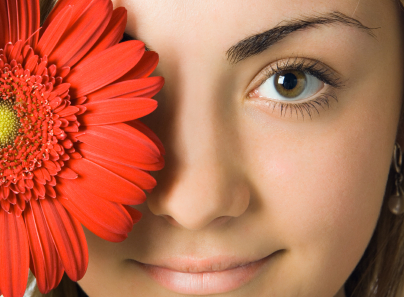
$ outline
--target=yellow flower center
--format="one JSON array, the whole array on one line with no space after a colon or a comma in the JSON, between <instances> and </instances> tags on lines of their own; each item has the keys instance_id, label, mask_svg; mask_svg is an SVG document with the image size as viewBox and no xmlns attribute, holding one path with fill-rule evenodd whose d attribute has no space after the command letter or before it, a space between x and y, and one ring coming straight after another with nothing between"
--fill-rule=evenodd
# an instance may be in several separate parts
<instances>
[{"instance_id":1,"label":"yellow flower center","mask_svg":"<svg viewBox=\"0 0 404 297\"><path fill-rule=\"evenodd\" d=\"M20 122L16 112L13 107L14 107L12 100L0 100L0 147L5 147L12 144L18 134L18 131L20 127Z\"/></svg>"}]
</instances>

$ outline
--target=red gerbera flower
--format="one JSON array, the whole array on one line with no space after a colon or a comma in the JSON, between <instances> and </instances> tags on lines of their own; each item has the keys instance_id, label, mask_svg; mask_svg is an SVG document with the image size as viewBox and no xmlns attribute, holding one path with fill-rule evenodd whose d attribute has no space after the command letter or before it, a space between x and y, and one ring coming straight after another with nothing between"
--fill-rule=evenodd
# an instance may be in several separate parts
<instances>
[{"instance_id":1,"label":"red gerbera flower","mask_svg":"<svg viewBox=\"0 0 404 297\"><path fill-rule=\"evenodd\" d=\"M64 272L74 281L83 278L88 262L87 245L81 224L105 240L116 242L123 241L141 214L129 206L145 202L144 190L150 190L157 184L148 172L163 168L164 149L155 135L144 125L136 119L152 112L158 105L151 98L162 88L162 77L148 77L157 65L158 57L155 52L144 52L144 44L138 40L120 43L126 24L126 11L123 7L113 10L111 0L60 0L39 31L39 0L1 0L0 5L0 214L0 290L5 297L23 296L29 269L35 274L40 291L45 294L58 285Z\"/></svg>"}]
</instances>

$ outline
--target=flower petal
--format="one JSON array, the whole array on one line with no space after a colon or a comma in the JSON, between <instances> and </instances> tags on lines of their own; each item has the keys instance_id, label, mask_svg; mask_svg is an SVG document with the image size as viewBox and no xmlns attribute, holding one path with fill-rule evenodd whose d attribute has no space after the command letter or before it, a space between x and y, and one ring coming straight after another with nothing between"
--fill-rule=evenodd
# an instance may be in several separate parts
<instances>
[{"instance_id":1,"label":"flower petal","mask_svg":"<svg viewBox=\"0 0 404 297\"><path fill-rule=\"evenodd\" d=\"M100 0L96 1L91 1L85 12L73 23L71 27L68 27L57 45L49 56L49 61L59 67L72 66L76 64L88 51L96 42L107 26L112 15L112 2L109 0ZM52 25L50 24L47 30ZM45 30L44 35L47 34Z\"/></svg>"},{"instance_id":2,"label":"flower petal","mask_svg":"<svg viewBox=\"0 0 404 297\"><path fill-rule=\"evenodd\" d=\"M144 52L144 43L137 41L128 41L116 45L90 58L74 67L66 78L66 82L71 83L71 96L76 97L80 97L95 91L104 86L116 80L126 73L135 66L140 59ZM114 64L110 62L114 60Z\"/></svg>"},{"instance_id":3,"label":"flower petal","mask_svg":"<svg viewBox=\"0 0 404 297\"><path fill-rule=\"evenodd\" d=\"M15 43L19 40L25 42L39 27L40 14L39 7L39 0L2 0L0 3L0 13L1 17L0 22L1 27L0 34L0 48L4 48L5 44L9 42ZM33 36L29 42L30 45L35 44L37 37Z\"/></svg>"},{"instance_id":4,"label":"flower petal","mask_svg":"<svg viewBox=\"0 0 404 297\"><path fill-rule=\"evenodd\" d=\"M139 162L149 163L153 163L157 162L160 155L160 153L156 145L146 136L134 128L122 123L100 126L87 126L82 135L77 136L78 139L83 142L106 151L114 151L119 152L120 155L133 155L132 157L137 158Z\"/></svg>"},{"instance_id":5,"label":"flower petal","mask_svg":"<svg viewBox=\"0 0 404 297\"><path fill-rule=\"evenodd\" d=\"M7 58L8 58L9 61L11 61L18 58L20 56L22 48L23 48L24 42L22 40L19 40L12 46L12 50Z\"/></svg>"},{"instance_id":6,"label":"flower petal","mask_svg":"<svg viewBox=\"0 0 404 297\"><path fill-rule=\"evenodd\" d=\"M18 35L20 40L24 41L28 38L30 34L29 33L28 22L30 15L32 12L27 11L28 5L27 1L22 0L18 0L17 2L18 12L18 23L19 30Z\"/></svg>"},{"instance_id":7,"label":"flower petal","mask_svg":"<svg viewBox=\"0 0 404 297\"><path fill-rule=\"evenodd\" d=\"M58 253L66 273L72 281L76 281L82 278L86 271L88 263L88 249L84 233L80 223L67 212L57 199L48 198L39 200L42 210L45 215L46 221L55 244Z\"/></svg>"},{"instance_id":8,"label":"flower petal","mask_svg":"<svg viewBox=\"0 0 404 297\"><path fill-rule=\"evenodd\" d=\"M103 199L123 204L127 204L136 205L144 202L146 198L145 193L137 186L127 180L97 164L89 160L84 158L77 160L70 160L66 166L68 166L78 173L78 179L68 181L73 185L79 189L84 189Z\"/></svg>"},{"instance_id":9,"label":"flower petal","mask_svg":"<svg viewBox=\"0 0 404 297\"><path fill-rule=\"evenodd\" d=\"M134 154L126 154L118 153L114 151L107 151L94 146L83 143L79 143L77 146L79 151L83 154L89 152L97 158L124 165L141 169L141 170L154 171L161 170L164 166L164 160L161 156L157 162L149 163L145 163Z\"/></svg>"},{"instance_id":10,"label":"flower petal","mask_svg":"<svg viewBox=\"0 0 404 297\"><path fill-rule=\"evenodd\" d=\"M26 230L23 218L23 216L17 217L13 212L9 214L0 209L0 236L0 240L2 244L0 244L0 290L3 295L7 297L22 297L24 294L28 277L29 259L29 249Z\"/></svg>"},{"instance_id":11,"label":"flower petal","mask_svg":"<svg viewBox=\"0 0 404 297\"><path fill-rule=\"evenodd\" d=\"M131 216L134 223L138 223L136 222L140 221L141 217L142 217L142 213L136 209L130 206L126 205L124 205L125 209L128 211Z\"/></svg>"},{"instance_id":12,"label":"flower petal","mask_svg":"<svg viewBox=\"0 0 404 297\"><path fill-rule=\"evenodd\" d=\"M45 294L58 285L58 270L56 268L61 265L59 257L56 250L44 216L37 200L31 200L30 203L26 207L24 214L25 222L27 230L31 253L32 265L31 270L33 271L36 278L38 287L41 292Z\"/></svg>"},{"instance_id":13,"label":"flower petal","mask_svg":"<svg viewBox=\"0 0 404 297\"><path fill-rule=\"evenodd\" d=\"M39 0L18 0L21 2L27 2L27 6L26 11L22 11L20 19L22 18L26 18L26 15L28 15L27 21L28 25L27 34L27 38L31 37L28 44L34 49L38 41L39 35L40 34L34 34L34 32L36 32L40 27L40 9ZM24 30L23 28L20 30ZM32 36L33 33L34 35Z\"/></svg>"},{"instance_id":14,"label":"flower petal","mask_svg":"<svg viewBox=\"0 0 404 297\"><path fill-rule=\"evenodd\" d=\"M27 61L25 65L25 69L29 70L30 72L34 72L33 71L37 65L37 64L39 57L36 55L34 55L27 59Z\"/></svg>"},{"instance_id":15,"label":"flower petal","mask_svg":"<svg viewBox=\"0 0 404 297\"><path fill-rule=\"evenodd\" d=\"M130 80L122 82L109 85L92 93L87 95L87 101L88 103L110 98L114 98L118 97L122 98L137 97L146 97L151 98L160 91L164 84L164 78L157 76L156 77L152 77Z\"/></svg>"},{"instance_id":16,"label":"flower petal","mask_svg":"<svg viewBox=\"0 0 404 297\"><path fill-rule=\"evenodd\" d=\"M123 76L116 81L116 82L120 82L133 79L144 78L150 75L154 70L157 66L159 59L159 57L157 53L152 51L146 51L137 65L135 66Z\"/></svg>"},{"instance_id":17,"label":"flower petal","mask_svg":"<svg viewBox=\"0 0 404 297\"><path fill-rule=\"evenodd\" d=\"M78 117L80 123L84 125L102 125L125 122L139 118L149 114L157 108L157 101L149 98L115 98L111 99L108 99L86 104L83 105L88 111L83 115Z\"/></svg>"},{"instance_id":18,"label":"flower petal","mask_svg":"<svg viewBox=\"0 0 404 297\"><path fill-rule=\"evenodd\" d=\"M163 145L161 141L153 131L146 125L139 120L133 120L125 123L136 129L145 135L155 143L155 144L159 149L161 154L164 155L165 155L165 150Z\"/></svg>"},{"instance_id":19,"label":"flower petal","mask_svg":"<svg viewBox=\"0 0 404 297\"><path fill-rule=\"evenodd\" d=\"M8 23L9 34L10 39L9 41L14 44L18 39L19 41L19 26L20 22L19 21L18 8L18 4L16 0L6 0L5 2L7 3L8 9L8 18L9 16ZM3 14L2 17L4 16Z\"/></svg>"},{"instance_id":20,"label":"flower petal","mask_svg":"<svg viewBox=\"0 0 404 297\"><path fill-rule=\"evenodd\" d=\"M36 47L35 52L40 54L40 56L48 56L52 51L65 31L69 23L72 16L72 12L73 10L71 6L64 8L64 10L60 12L60 16L57 17L49 26L42 36L38 43Z\"/></svg>"},{"instance_id":21,"label":"flower petal","mask_svg":"<svg viewBox=\"0 0 404 297\"><path fill-rule=\"evenodd\" d=\"M64 179L76 179L78 176L78 174L68 167L66 166L65 165L59 173L58 171L58 176Z\"/></svg>"},{"instance_id":22,"label":"flower petal","mask_svg":"<svg viewBox=\"0 0 404 297\"><path fill-rule=\"evenodd\" d=\"M97 207L94 209L93 204L88 208L82 204L76 205L73 200L60 198L59 200L68 211L73 214L75 218L81 222L86 228L96 235L105 240L118 243L123 241L128 237L127 233L116 233L111 231L110 229L117 229L117 226L113 225L109 221L113 218L121 218L116 213L116 208L124 206L118 204L114 204L115 207L111 208L111 204L104 205L104 202L113 203L104 200L102 203L97 202ZM100 205L105 212L102 212L98 209ZM131 223L133 222L131 219Z\"/></svg>"},{"instance_id":23,"label":"flower petal","mask_svg":"<svg viewBox=\"0 0 404 297\"><path fill-rule=\"evenodd\" d=\"M119 164L115 162L112 162L101 157L90 150L81 150L83 157L109 170L122 177L135 184L142 189L149 190L153 189L156 185L156 181L149 173L139 169L132 167L128 166L125 164Z\"/></svg>"},{"instance_id":24,"label":"flower petal","mask_svg":"<svg viewBox=\"0 0 404 297\"><path fill-rule=\"evenodd\" d=\"M70 23L72 23L76 22L79 17L87 10L87 8L92 1L74 0L65 0L61 1L57 1L56 4L46 19L44 23L41 28L40 36L42 36L50 24L54 19L58 17L59 13L64 9L69 6L73 6L73 14Z\"/></svg>"},{"instance_id":25,"label":"flower petal","mask_svg":"<svg viewBox=\"0 0 404 297\"><path fill-rule=\"evenodd\" d=\"M2 16L0 19L0 26L3 30L0 30L0 48L4 49L5 44L6 44L10 41L10 37L11 33L9 28L8 11L8 1L0 1L0 15Z\"/></svg>"},{"instance_id":26,"label":"flower petal","mask_svg":"<svg viewBox=\"0 0 404 297\"><path fill-rule=\"evenodd\" d=\"M76 187L70 181L58 180L58 193L60 194L58 199L68 211L76 217L85 227L98 236L108 241L119 242L123 240L127 237L127 233L132 230L133 222L129 214L122 205L114 202L108 201L97 196L93 193L84 189L80 189Z\"/></svg>"},{"instance_id":27,"label":"flower petal","mask_svg":"<svg viewBox=\"0 0 404 297\"><path fill-rule=\"evenodd\" d=\"M84 60L95 55L104 50L116 44L121 40L126 27L127 19L127 10L123 7L118 7L113 11L112 16L108 25L101 36L100 36L98 40L91 49L86 55L83 59Z\"/></svg>"}]
</instances>

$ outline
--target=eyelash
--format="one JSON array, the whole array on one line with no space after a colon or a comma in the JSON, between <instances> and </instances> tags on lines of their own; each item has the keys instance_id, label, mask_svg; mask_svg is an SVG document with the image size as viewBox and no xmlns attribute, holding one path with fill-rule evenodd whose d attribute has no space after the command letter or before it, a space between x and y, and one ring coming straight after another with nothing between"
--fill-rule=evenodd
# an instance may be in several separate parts
<instances>
[{"instance_id":1,"label":"eyelash","mask_svg":"<svg viewBox=\"0 0 404 297\"><path fill-rule=\"evenodd\" d=\"M324 83L336 89L339 89L345 87L339 76L319 62L321 61L296 57L294 58L290 58L285 61L279 60L273 65L271 65L264 70L264 77L258 84L254 91L258 88L269 78L284 71L293 70L298 70L315 77ZM267 105L272 107L272 113L278 107L281 116L286 116L289 109L291 117L294 111L298 119L300 114L304 120L305 112L312 120L312 115L315 111L318 115L320 112L318 108L323 108L323 110L330 107L330 101L334 100L338 103L338 99L334 92L327 93L324 93L311 100L299 103L288 103L280 101L266 100Z\"/></svg>"}]
</instances>

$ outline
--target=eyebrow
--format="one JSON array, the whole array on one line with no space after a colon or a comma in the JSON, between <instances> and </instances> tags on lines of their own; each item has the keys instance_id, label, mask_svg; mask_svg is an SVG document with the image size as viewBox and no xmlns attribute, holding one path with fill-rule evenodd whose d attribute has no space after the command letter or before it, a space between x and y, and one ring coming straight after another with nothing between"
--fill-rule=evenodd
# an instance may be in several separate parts
<instances>
[{"instance_id":1,"label":"eyebrow","mask_svg":"<svg viewBox=\"0 0 404 297\"><path fill-rule=\"evenodd\" d=\"M231 64L235 64L249 57L259 54L294 32L317 27L320 25L327 25L336 23L358 28L364 31L375 38L373 30L379 28L370 28L364 25L358 20L348 16L340 12L333 12L324 15L305 17L288 21L283 25L278 25L275 27L262 33L250 36L240 41L231 47L226 51L227 59Z\"/></svg>"}]
</instances>

